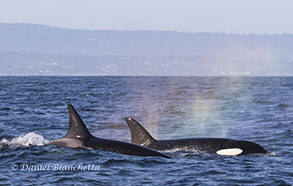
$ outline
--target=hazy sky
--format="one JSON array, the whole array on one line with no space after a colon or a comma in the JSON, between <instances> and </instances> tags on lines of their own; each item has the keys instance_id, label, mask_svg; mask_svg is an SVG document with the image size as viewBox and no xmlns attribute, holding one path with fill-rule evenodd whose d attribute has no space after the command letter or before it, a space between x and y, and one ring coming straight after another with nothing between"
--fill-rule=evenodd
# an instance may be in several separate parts
<instances>
[{"instance_id":1,"label":"hazy sky","mask_svg":"<svg viewBox=\"0 0 293 186\"><path fill-rule=\"evenodd\" d=\"M261 34L288 33L293 34L293 26L292 22L293 14L293 0L0 0L0 22L9 23L31 23L54 26L72 28L98 30L165 30L191 32L210 32L241 33L256 33Z\"/></svg>"}]
</instances>

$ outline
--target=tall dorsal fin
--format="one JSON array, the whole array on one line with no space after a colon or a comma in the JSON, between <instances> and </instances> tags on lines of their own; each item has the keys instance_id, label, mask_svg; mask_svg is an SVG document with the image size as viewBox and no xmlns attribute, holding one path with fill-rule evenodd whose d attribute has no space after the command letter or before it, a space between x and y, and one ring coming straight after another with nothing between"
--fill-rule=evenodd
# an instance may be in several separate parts
<instances>
[{"instance_id":1,"label":"tall dorsal fin","mask_svg":"<svg viewBox=\"0 0 293 186\"><path fill-rule=\"evenodd\" d=\"M88 139L92 137L92 136L88 130L84 123L77 112L74 108L70 103L68 103L69 119L69 126L68 131L65 137L68 138L73 138Z\"/></svg>"},{"instance_id":2,"label":"tall dorsal fin","mask_svg":"<svg viewBox=\"0 0 293 186\"><path fill-rule=\"evenodd\" d=\"M129 127L131 134L131 139L132 143L134 143L143 146L147 146L152 143L156 141L143 126L133 119L133 118L128 117L124 119L127 123Z\"/></svg>"}]
</instances>

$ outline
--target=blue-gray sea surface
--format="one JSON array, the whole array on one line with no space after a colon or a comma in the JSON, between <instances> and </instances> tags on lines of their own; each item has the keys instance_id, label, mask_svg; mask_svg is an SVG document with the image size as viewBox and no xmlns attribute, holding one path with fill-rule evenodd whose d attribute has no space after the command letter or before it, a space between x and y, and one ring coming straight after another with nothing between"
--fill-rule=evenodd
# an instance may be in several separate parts
<instances>
[{"instance_id":1,"label":"blue-gray sea surface","mask_svg":"<svg viewBox=\"0 0 293 186\"><path fill-rule=\"evenodd\" d=\"M293 185L293 77L287 77L0 77L0 184L7 185L50 185L54 184L91 185L228 185ZM130 133L124 117L132 117L145 126L156 139L168 139L198 137L221 137L246 140L258 143L271 153L266 155L223 156L193 151L170 151L164 152L172 158L130 156L101 151L50 146L46 145L49 141L63 137L67 131L69 118L66 104L70 102L75 107L86 124L89 130L94 136L130 142Z\"/></svg>"}]
</instances>

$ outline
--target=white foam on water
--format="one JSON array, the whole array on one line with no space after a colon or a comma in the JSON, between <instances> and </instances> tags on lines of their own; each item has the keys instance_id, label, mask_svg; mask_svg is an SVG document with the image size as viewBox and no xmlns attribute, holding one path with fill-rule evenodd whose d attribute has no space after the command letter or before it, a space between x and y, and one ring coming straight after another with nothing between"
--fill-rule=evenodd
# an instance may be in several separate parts
<instances>
[{"instance_id":1,"label":"white foam on water","mask_svg":"<svg viewBox=\"0 0 293 186\"><path fill-rule=\"evenodd\" d=\"M5 139L5 138L0 141L0 146L6 146L6 145L15 147L20 146L42 146L48 143L49 141L50 140L46 140L42 135L37 134L33 132L29 132L31 133L24 134L19 136L20 137L14 138L10 140Z\"/></svg>"},{"instance_id":2,"label":"white foam on water","mask_svg":"<svg viewBox=\"0 0 293 186\"><path fill-rule=\"evenodd\" d=\"M197 150L193 150L189 148L185 147L181 147L183 148L177 148L166 150L161 150L161 152L165 153L169 153L182 152L182 151L186 152L190 152L199 151Z\"/></svg>"}]
</instances>

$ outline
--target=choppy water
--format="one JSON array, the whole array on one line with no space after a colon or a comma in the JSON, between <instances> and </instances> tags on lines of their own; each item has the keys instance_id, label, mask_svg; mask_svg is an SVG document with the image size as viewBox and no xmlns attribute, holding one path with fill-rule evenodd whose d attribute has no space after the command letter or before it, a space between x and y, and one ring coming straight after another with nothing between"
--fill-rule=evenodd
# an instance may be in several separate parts
<instances>
[{"instance_id":1,"label":"choppy water","mask_svg":"<svg viewBox=\"0 0 293 186\"><path fill-rule=\"evenodd\" d=\"M293 137L293 78L289 77L159 77L0 77L0 158L1 162L0 173L0 184L23 185L69 184L80 185L258 185L293 185L293 149L292 145ZM93 135L100 137L126 141L130 142L130 133L123 118L128 116L136 119L148 129L153 136L159 139L166 139L196 137L222 137L247 140L257 142L273 155L250 155L233 157L221 156L196 152L173 151L167 153L173 159L166 159L158 157L146 157L130 156L100 151L93 151L82 149L59 148L45 145L48 141L62 137L66 134L68 125L68 114L66 105L69 101L74 105Z\"/></svg>"}]
</instances>

